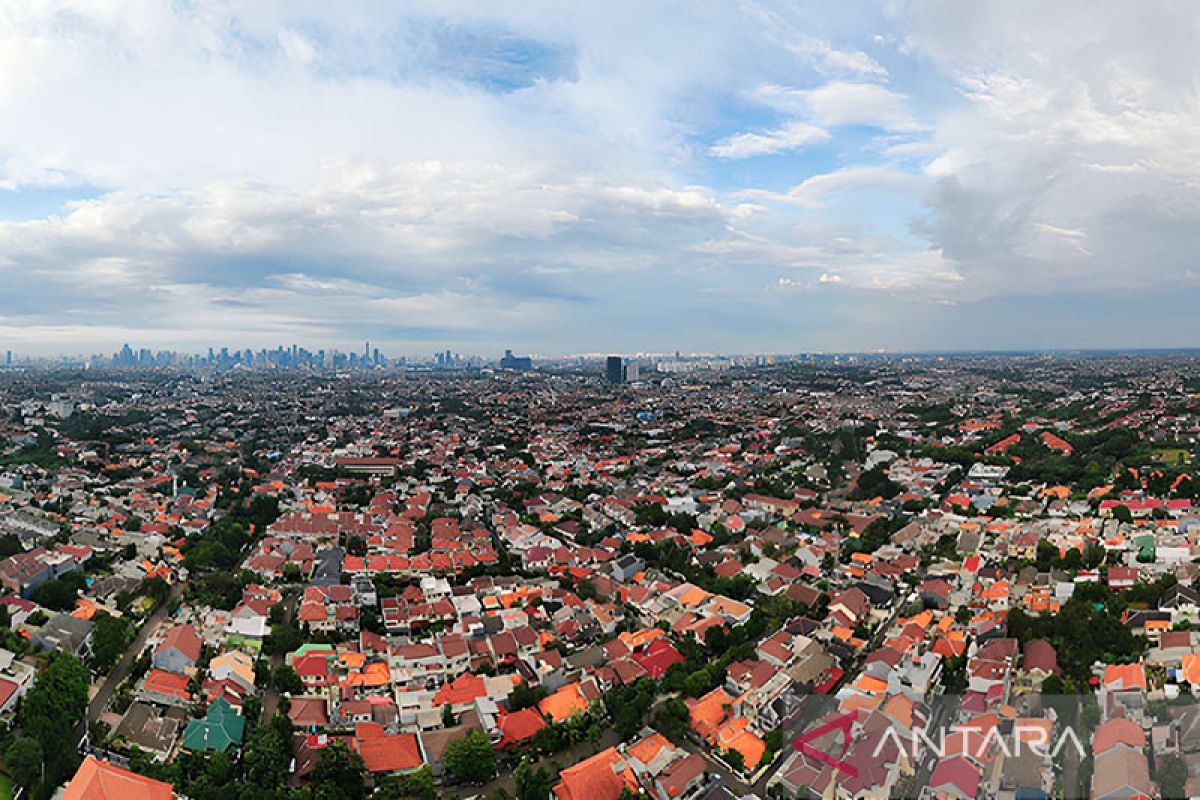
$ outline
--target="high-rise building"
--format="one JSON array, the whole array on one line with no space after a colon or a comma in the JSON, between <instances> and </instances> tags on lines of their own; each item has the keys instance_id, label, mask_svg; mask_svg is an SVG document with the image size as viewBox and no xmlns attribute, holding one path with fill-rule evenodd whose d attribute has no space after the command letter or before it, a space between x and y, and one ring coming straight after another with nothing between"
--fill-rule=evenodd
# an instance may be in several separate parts
<instances>
[{"instance_id":1,"label":"high-rise building","mask_svg":"<svg viewBox=\"0 0 1200 800\"><path fill-rule=\"evenodd\" d=\"M623 382L623 362L621 356L609 356L606 360L606 364L605 377L610 383L619 384Z\"/></svg>"},{"instance_id":2,"label":"high-rise building","mask_svg":"<svg viewBox=\"0 0 1200 800\"><path fill-rule=\"evenodd\" d=\"M530 357L526 356L520 357L514 356L512 350L506 350L504 356L500 361L500 367L503 369L508 369L520 371L532 369L532 361Z\"/></svg>"}]
</instances>

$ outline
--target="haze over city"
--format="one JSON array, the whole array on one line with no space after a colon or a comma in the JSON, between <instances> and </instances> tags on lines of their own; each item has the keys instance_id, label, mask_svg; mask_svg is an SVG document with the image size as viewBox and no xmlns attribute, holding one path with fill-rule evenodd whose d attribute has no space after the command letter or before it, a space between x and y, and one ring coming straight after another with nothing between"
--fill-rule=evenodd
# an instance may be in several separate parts
<instances>
[{"instance_id":1,"label":"haze over city","mask_svg":"<svg viewBox=\"0 0 1200 800\"><path fill-rule=\"evenodd\" d=\"M6 3L0 22L0 347L34 355L117 351L124 342L153 348L270 347L301 340L354 350L366 339L391 352L669 352L794 352L826 350L1191 346L1197 290L1196 41L1200 12L1187 3L760 3L413 3L350 7L319 3Z\"/></svg>"}]
</instances>

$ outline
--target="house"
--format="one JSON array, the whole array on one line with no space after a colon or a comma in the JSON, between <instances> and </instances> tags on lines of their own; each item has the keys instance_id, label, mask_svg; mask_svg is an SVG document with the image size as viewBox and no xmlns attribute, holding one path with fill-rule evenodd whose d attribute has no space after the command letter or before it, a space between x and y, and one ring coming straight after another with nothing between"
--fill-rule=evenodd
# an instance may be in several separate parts
<instances>
[{"instance_id":1,"label":"house","mask_svg":"<svg viewBox=\"0 0 1200 800\"><path fill-rule=\"evenodd\" d=\"M1055 648L1047 641L1043 639L1032 639L1024 645L1022 661L1022 675L1026 686L1035 690L1040 690L1043 681L1051 675L1062 675L1057 663L1057 654Z\"/></svg>"},{"instance_id":2,"label":"house","mask_svg":"<svg viewBox=\"0 0 1200 800\"><path fill-rule=\"evenodd\" d=\"M161 643L156 647L152 656L152 664L155 668L184 675L194 670L200 658L203 645L203 640L192 624L183 624L168 630Z\"/></svg>"},{"instance_id":3,"label":"house","mask_svg":"<svg viewBox=\"0 0 1200 800\"><path fill-rule=\"evenodd\" d=\"M146 701L177 706L187 706L192 702L193 698L189 688L190 678L186 675L154 668L145 677L138 691L137 696Z\"/></svg>"},{"instance_id":4,"label":"house","mask_svg":"<svg viewBox=\"0 0 1200 800\"><path fill-rule=\"evenodd\" d=\"M9 615L10 627L14 629L20 628L24 623L38 608L37 604L13 595L0 598L0 605L4 606Z\"/></svg>"},{"instance_id":5,"label":"house","mask_svg":"<svg viewBox=\"0 0 1200 800\"><path fill-rule=\"evenodd\" d=\"M1107 576L1108 585L1109 589L1116 591L1122 590L1130 588L1137 582L1138 576L1138 570L1133 567L1114 566L1109 568Z\"/></svg>"},{"instance_id":6,"label":"house","mask_svg":"<svg viewBox=\"0 0 1200 800\"><path fill-rule=\"evenodd\" d=\"M639 788L636 777L625 760L615 747L610 747L583 761L560 772L560 781L553 790L558 800L619 800L624 790L636 793Z\"/></svg>"},{"instance_id":7,"label":"house","mask_svg":"<svg viewBox=\"0 0 1200 800\"><path fill-rule=\"evenodd\" d=\"M973 800L977 797L981 776L979 768L971 761L961 755L940 760L929 778L928 789L935 796L945 798L960 798L960 800Z\"/></svg>"},{"instance_id":8,"label":"house","mask_svg":"<svg viewBox=\"0 0 1200 800\"><path fill-rule=\"evenodd\" d=\"M209 705L204 719L192 719L188 722L183 739L183 748L193 752L212 752L225 753L234 747L241 745L245 726L245 719L223 698L218 698Z\"/></svg>"},{"instance_id":9,"label":"house","mask_svg":"<svg viewBox=\"0 0 1200 800\"><path fill-rule=\"evenodd\" d=\"M1171 612L1172 622L1177 622L1183 619L1193 619L1200 614L1200 591L1190 586L1176 583L1165 591L1159 603L1159 609Z\"/></svg>"},{"instance_id":10,"label":"house","mask_svg":"<svg viewBox=\"0 0 1200 800\"><path fill-rule=\"evenodd\" d=\"M55 651L64 652L80 658L90 651L92 622L69 614L63 613L54 617L33 634L31 640L34 645L44 651Z\"/></svg>"},{"instance_id":11,"label":"house","mask_svg":"<svg viewBox=\"0 0 1200 800\"><path fill-rule=\"evenodd\" d=\"M1148 759L1143 753L1135 749L1121 746L1112 748L1095 756L1091 786L1091 797L1095 800L1126 800L1137 797L1155 797L1155 787L1150 779Z\"/></svg>"},{"instance_id":12,"label":"house","mask_svg":"<svg viewBox=\"0 0 1200 800\"><path fill-rule=\"evenodd\" d=\"M294 656L291 664L294 670L307 689L318 689L336 683L336 676L330 672L328 654L324 652L312 652Z\"/></svg>"},{"instance_id":13,"label":"house","mask_svg":"<svg viewBox=\"0 0 1200 800\"><path fill-rule=\"evenodd\" d=\"M359 608L354 591L350 585L313 585L306 588L297 613L297 617L301 624L306 625L313 631L326 632L340 631L348 633L357 633L359 628L358 617Z\"/></svg>"},{"instance_id":14,"label":"house","mask_svg":"<svg viewBox=\"0 0 1200 800\"><path fill-rule=\"evenodd\" d=\"M18 553L0 562L0 585L24 598L28 597L33 588L79 568L80 562L70 554L49 551L40 547L33 550Z\"/></svg>"},{"instance_id":15,"label":"house","mask_svg":"<svg viewBox=\"0 0 1200 800\"><path fill-rule=\"evenodd\" d=\"M36 673L35 668L21 661L15 659L15 654L7 650L0 649L0 718L8 718L13 711L32 683Z\"/></svg>"},{"instance_id":16,"label":"house","mask_svg":"<svg viewBox=\"0 0 1200 800\"><path fill-rule=\"evenodd\" d=\"M264 640L270 630L269 619L270 608L277 600L272 601L269 597L249 596L252 587L247 587L247 595L233 610L226 625L225 634L232 639L242 639L258 641Z\"/></svg>"},{"instance_id":17,"label":"house","mask_svg":"<svg viewBox=\"0 0 1200 800\"><path fill-rule=\"evenodd\" d=\"M500 713L498 719L498 730L501 735L496 747L503 749L521 746L529 743L538 732L547 726L546 721L536 708L526 708L519 711L508 713Z\"/></svg>"},{"instance_id":18,"label":"house","mask_svg":"<svg viewBox=\"0 0 1200 800\"><path fill-rule=\"evenodd\" d=\"M89 755L83 762L71 780L63 790L59 800L172 800L176 797L172 785L140 775Z\"/></svg>"},{"instance_id":19,"label":"house","mask_svg":"<svg viewBox=\"0 0 1200 800\"><path fill-rule=\"evenodd\" d=\"M693 753L672 762L659 774L653 780L654 792L658 800L682 800L699 796L699 792L705 787L708 767L705 759L701 754Z\"/></svg>"},{"instance_id":20,"label":"house","mask_svg":"<svg viewBox=\"0 0 1200 800\"><path fill-rule=\"evenodd\" d=\"M538 705L538 709L544 718L556 723L561 722L576 714L581 714L586 712L589 706L588 698L584 694L580 683L576 682L563 686L556 692L544 698Z\"/></svg>"},{"instance_id":21,"label":"house","mask_svg":"<svg viewBox=\"0 0 1200 800\"><path fill-rule=\"evenodd\" d=\"M414 733L387 734L382 726L374 723L359 723L355 729L355 736L352 742L352 749L360 755L368 772L377 775L412 772L420 768L424 762L418 738Z\"/></svg>"},{"instance_id":22,"label":"house","mask_svg":"<svg viewBox=\"0 0 1200 800\"><path fill-rule=\"evenodd\" d=\"M232 681L239 685L245 694L253 694L255 687L254 659L243 651L228 651L213 658L209 664L208 671L214 681Z\"/></svg>"},{"instance_id":23,"label":"house","mask_svg":"<svg viewBox=\"0 0 1200 800\"><path fill-rule=\"evenodd\" d=\"M114 736L151 754L157 761L163 761L169 756L174 747L185 713L180 708L169 708L165 713L159 706L141 702L133 702L116 728Z\"/></svg>"},{"instance_id":24,"label":"house","mask_svg":"<svg viewBox=\"0 0 1200 800\"><path fill-rule=\"evenodd\" d=\"M871 604L867 595L860 589L856 587L851 587L840 593L830 601L828 608L829 616L847 627L853 628L864 622L871 610Z\"/></svg>"},{"instance_id":25,"label":"house","mask_svg":"<svg viewBox=\"0 0 1200 800\"><path fill-rule=\"evenodd\" d=\"M627 582L644 569L644 564L635 556L631 554L627 554L613 561L610 566L611 572L613 579L622 583Z\"/></svg>"}]
</instances>

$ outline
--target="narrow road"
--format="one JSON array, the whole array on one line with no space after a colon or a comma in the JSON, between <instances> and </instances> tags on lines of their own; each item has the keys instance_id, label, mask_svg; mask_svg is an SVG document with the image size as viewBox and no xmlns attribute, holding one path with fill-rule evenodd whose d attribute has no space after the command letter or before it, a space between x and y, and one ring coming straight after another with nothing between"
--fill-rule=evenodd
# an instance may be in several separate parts
<instances>
[{"instance_id":1,"label":"narrow road","mask_svg":"<svg viewBox=\"0 0 1200 800\"><path fill-rule=\"evenodd\" d=\"M166 618L171 605L182 596L185 584L178 582L172 586L168 599L146 620L139 630L132 644L129 646L89 704L85 719L77 729L77 740L82 741L86 732L86 726L98 719L107 707L115 691L126 679L130 673L134 661L144 648L149 637L161 624Z\"/></svg>"},{"instance_id":2,"label":"narrow road","mask_svg":"<svg viewBox=\"0 0 1200 800\"><path fill-rule=\"evenodd\" d=\"M271 681L268 685L263 695L262 712L261 720L268 723L274 716L279 704L279 694ZM293 618L297 602L299 598L299 591L293 588L284 596L284 624L290 624ZM284 653L276 653L271 658L271 676L283 663Z\"/></svg>"}]
</instances>

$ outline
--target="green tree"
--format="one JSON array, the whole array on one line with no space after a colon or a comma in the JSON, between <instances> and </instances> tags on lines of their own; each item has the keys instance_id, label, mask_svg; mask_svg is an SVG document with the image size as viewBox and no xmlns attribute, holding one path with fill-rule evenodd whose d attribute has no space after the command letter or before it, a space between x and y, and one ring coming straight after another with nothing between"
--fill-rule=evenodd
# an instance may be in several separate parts
<instances>
[{"instance_id":1,"label":"green tree","mask_svg":"<svg viewBox=\"0 0 1200 800\"><path fill-rule=\"evenodd\" d=\"M406 774L387 777L372 796L372 800L400 800L400 798L415 798L415 800L436 800L437 794L431 769L427 764L414 772Z\"/></svg>"},{"instance_id":2,"label":"green tree","mask_svg":"<svg viewBox=\"0 0 1200 800\"><path fill-rule=\"evenodd\" d=\"M273 681L277 690L281 693L295 695L303 694L304 690L304 684L291 665L284 664L274 671Z\"/></svg>"},{"instance_id":3,"label":"green tree","mask_svg":"<svg viewBox=\"0 0 1200 800\"><path fill-rule=\"evenodd\" d=\"M30 599L43 607L61 611L67 611L74 608L80 586L78 581L72 578L73 573L69 573L60 579L47 581L34 588L30 594ZM81 574L78 580L82 580Z\"/></svg>"},{"instance_id":4,"label":"green tree","mask_svg":"<svg viewBox=\"0 0 1200 800\"><path fill-rule=\"evenodd\" d=\"M1156 775L1164 799L1172 800L1187 798L1186 785L1189 774L1187 766L1182 758L1171 755L1160 759Z\"/></svg>"},{"instance_id":5,"label":"green tree","mask_svg":"<svg viewBox=\"0 0 1200 800\"><path fill-rule=\"evenodd\" d=\"M476 730L469 733L466 737L450 742L443 753L443 764L450 775L459 782L481 784L491 779L496 773L496 757L489 740L482 731Z\"/></svg>"},{"instance_id":6,"label":"green tree","mask_svg":"<svg viewBox=\"0 0 1200 800\"><path fill-rule=\"evenodd\" d=\"M41 779L44 760L44 756L42 746L38 740L28 736L20 736L14 740L5 753L5 762L17 784L26 787L33 787Z\"/></svg>"},{"instance_id":7,"label":"green tree","mask_svg":"<svg viewBox=\"0 0 1200 800\"><path fill-rule=\"evenodd\" d=\"M129 646L133 638L133 633L127 621L102 612L95 617L92 633L92 664L97 673L107 674Z\"/></svg>"},{"instance_id":8,"label":"green tree","mask_svg":"<svg viewBox=\"0 0 1200 800\"><path fill-rule=\"evenodd\" d=\"M365 767L360 756L350 750L344 743L336 741L330 744L322 751L320 761L313 772L311 784L316 798L360 800L366 795L365 778Z\"/></svg>"},{"instance_id":9,"label":"green tree","mask_svg":"<svg viewBox=\"0 0 1200 800\"><path fill-rule=\"evenodd\" d=\"M522 681L515 686L508 696L507 705L509 711L517 711L537 705L546 695L545 689L540 686L532 686L524 681Z\"/></svg>"},{"instance_id":10,"label":"green tree","mask_svg":"<svg viewBox=\"0 0 1200 800\"><path fill-rule=\"evenodd\" d=\"M514 772L518 800L548 800L551 790L552 777L548 771L540 767L536 767L527 760L523 760L516 768Z\"/></svg>"},{"instance_id":11,"label":"green tree","mask_svg":"<svg viewBox=\"0 0 1200 800\"><path fill-rule=\"evenodd\" d=\"M74 657L63 653L53 653L47 668L35 682L23 699L18 715L18 722L24 736L36 739L45 755L47 780L56 784L73 762L75 741L74 730L83 718L87 708L90 677L87 669Z\"/></svg>"},{"instance_id":12,"label":"green tree","mask_svg":"<svg viewBox=\"0 0 1200 800\"><path fill-rule=\"evenodd\" d=\"M1057 675L1051 674L1044 679L1041 686L1041 694L1044 696L1055 696L1064 694L1064 681Z\"/></svg>"},{"instance_id":13,"label":"green tree","mask_svg":"<svg viewBox=\"0 0 1200 800\"><path fill-rule=\"evenodd\" d=\"M285 787L292 755L292 724L285 714L279 711L269 724L255 727L244 746L241 762L244 783L257 787L264 792L271 792Z\"/></svg>"}]
</instances>

